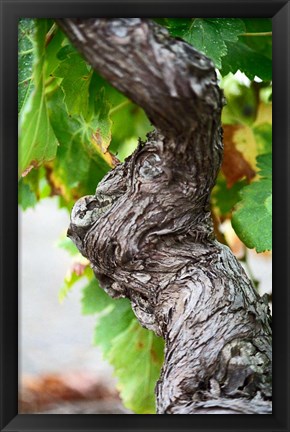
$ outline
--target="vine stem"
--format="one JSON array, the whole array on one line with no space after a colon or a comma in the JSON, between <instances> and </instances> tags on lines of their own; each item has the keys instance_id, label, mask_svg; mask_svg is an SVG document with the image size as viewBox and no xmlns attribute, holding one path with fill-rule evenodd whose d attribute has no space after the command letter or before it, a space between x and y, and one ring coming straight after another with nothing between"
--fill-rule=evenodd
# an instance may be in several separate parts
<instances>
[{"instance_id":1,"label":"vine stem","mask_svg":"<svg viewBox=\"0 0 290 432\"><path fill-rule=\"evenodd\" d=\"M124 107L132 103L128 98L127 100L126 100L114 107L109 111L109 115L111 115L115 113Z\"/></svg>"},{"instance_id":2,"label":"vine stem","mask_svg":"<svg viewBox=\"0 0 290 432\"><path fill-rule=\"evenodd\" d=\"M272 32L256 32L251 33L244 33L239 36L242 36L256 37L263 36L272 36Z\"/></svg>"}]
</instances>

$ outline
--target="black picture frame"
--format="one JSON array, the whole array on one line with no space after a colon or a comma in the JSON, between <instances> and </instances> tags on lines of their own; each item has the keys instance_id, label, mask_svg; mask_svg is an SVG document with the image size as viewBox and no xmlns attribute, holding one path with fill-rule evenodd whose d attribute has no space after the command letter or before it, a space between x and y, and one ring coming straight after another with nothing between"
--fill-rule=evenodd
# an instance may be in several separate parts
<instances>
[{"instance_id":1,"label":"black picture frame","mask_svg":"<svg viewBox=\"0 0 290 432\"><path fill-rule=\"evenodd\" d=\"M180 1L176 0L136 1L109 0L105 1L75 1L65 0L55 1L1 0L1 7L1 214L1 416L1 431L167 431L249 431L269 431L282 432L289 430L289 384L287 380L289 359L289 272L288 268L289 250L289 152L288 148L289 128L289 41L290 4L286 1L266 0ZM209 17L267 17L273 19L273 169L274 173L273 262L273 320L274 324L273 347L274 354L273 371L273 415L242 415L238 417L231 415L179 415L171 417L160 415L105 415L42 415L18 414L18 280L17 276L18 260L18 228L17 185L17 29L18 19L23 17L42 18L76 17L77 16L88 17L98 16L115 17L184 17L188 16Z\"/></svg>"}]
</instances>

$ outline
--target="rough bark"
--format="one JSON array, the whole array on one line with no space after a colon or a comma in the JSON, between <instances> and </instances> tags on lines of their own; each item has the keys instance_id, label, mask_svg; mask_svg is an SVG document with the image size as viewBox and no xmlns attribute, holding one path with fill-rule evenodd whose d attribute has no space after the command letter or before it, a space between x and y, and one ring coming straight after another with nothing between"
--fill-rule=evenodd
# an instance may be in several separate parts
<instances>
[{"instance_id":1,"label":"rough bark","mask_svg":"<svg viewBox=\"0 0 290 432\"><path fill-rule=\"evenodd\" d=\"M95 195L81 198L73 208L68 234L88 259L103 289L112 297L128 297L140 324L166 339L166 345L164 365L156 389L157 413L175 414L242 413L271 413L271 337L270 318L266 301L257 294L241 266L227 247L217 242L214 236L210 212L210 193L220 166L222 155L222 136L220 116L224 97L218 86L214 66L210 60L181 40L172 39L164 29L149 20L137 19L59 19L59 24L90 64L116 87L144 109L156 129L123 164L119 164L98 185Z\"/></svg>"}]
</instances>

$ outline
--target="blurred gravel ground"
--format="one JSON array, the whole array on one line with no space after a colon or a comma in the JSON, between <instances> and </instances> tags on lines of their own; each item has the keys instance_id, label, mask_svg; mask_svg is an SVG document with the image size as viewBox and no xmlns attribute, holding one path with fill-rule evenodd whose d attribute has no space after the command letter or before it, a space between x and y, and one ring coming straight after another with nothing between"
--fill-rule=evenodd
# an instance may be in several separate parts
<instances>
[{"instance_id":1,"label":"blurred gravel ground","mask_svg":"<svg viewBox=\"0 0 290 432\"><path fill-rule=\"evenodd\" d=\"M44 411L40 411L35 414L133 414L133 413L125 409L120 402L112 400L107 400L105 401L100 401L78 402L74 402L64 403L51 408L51 409Z\"/></svg>"},{"instance_id":2,"label":"blurred gravel ground","mask_svg":"<svg viewBox=\"0 0 290 432\"><path fill-rule=\"evenodd\" d=\"M75 414L79 413L86 414L126 414L131 412L123 407L117 391L108 387L107 383L94 375L86 373L74 372L64 372L61 374L48 374L37 376L26 376L22 377L22 383L19 395L19 412L23 414L32 413L63 414Z\"/></svg>"}]
</instances>

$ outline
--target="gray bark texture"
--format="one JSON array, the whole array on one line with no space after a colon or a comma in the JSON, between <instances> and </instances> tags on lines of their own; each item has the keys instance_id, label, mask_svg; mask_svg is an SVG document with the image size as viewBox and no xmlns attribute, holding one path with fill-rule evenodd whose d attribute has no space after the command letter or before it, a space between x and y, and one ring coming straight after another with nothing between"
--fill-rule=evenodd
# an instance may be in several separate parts
<instances>
[{"instance_id":1,"label":"gray bark texture","mask_svg":"<svg viewBox=\"0 0 290 432\"><path fill-rule=\"evenodd\" d=\"M215 240L210 210L210 195L221 163L223 147L222 143L221 112L224 101L212 61L183 41L171 38L166 30L150 20L136 19L64 19L57 22L91 65L113 85L144 109L155 128L124 163L118 164L99 184L94 195L81 198L73 208L68 233L83 255L88 258L102 288L112 297L128 297L141 325L163 337L166 344L164 365L156 389L157 414L271 414L271 321L266 300L258 295L240 264L228 248Z\"/></svg>"}]
</instances>

